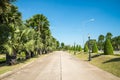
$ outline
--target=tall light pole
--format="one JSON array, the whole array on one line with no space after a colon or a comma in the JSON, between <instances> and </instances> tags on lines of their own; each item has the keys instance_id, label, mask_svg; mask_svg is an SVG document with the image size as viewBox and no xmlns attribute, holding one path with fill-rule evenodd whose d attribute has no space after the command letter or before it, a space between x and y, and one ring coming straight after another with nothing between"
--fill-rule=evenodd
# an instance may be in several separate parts
<instances>
[{"instance_id":1,"label":"tall light pole","mask_svg":"<svg viewBox=\"0 0 120 80\"><path fill-rule=\"evenodd\" d=\"M87 24L91 22L94 22L96 20L94 18L90 18L90 19L84 22L83 21L83 25L82 29L84 29L84 26L85 28ZM83 47L84 45L84 33L83 35Z\"/></svg>"},{"instance_id":2,"label":"tall light pole","mask_svg":"<svg viewBox=\"0 0 120 80\"><path fill-rule=\"evenodd\" d=\"M89 59L87 60L91 61L91 57L90 46L90 35L88 33L88 41L89 53ZM95 20L96 19L92 18L88 21L90 22L94 22Z\"/></svg>"},{"instance_id":3,"label":"tall light pole","mask_svg":"<svg viewBox=\"0 0 120 80\"><path fill-rule=\"evenodd\" d=\"M90 35L88 33L88 42L89 52L89 56L88 61L91 61L91 57L90 48Z\"/></svg>"}]
</instances>

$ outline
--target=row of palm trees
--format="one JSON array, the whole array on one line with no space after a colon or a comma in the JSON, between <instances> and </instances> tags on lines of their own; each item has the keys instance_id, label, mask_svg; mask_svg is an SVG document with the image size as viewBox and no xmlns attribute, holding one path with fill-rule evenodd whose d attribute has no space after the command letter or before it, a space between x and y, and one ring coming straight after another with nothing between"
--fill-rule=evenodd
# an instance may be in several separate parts
<instances>
[{"instance_id":1,"label":"row of palm trees","mask_svg":"<svg viewBox=\"0 0 120 80\"><path fill-rule=\"evenodd\" d=\"M27 59L36 55L40 54L44 54L54 50L58 48L59 47L59 43L52 35L49 26L50 26L47 17L42 14L37 14L33 16L29 19L24 22L22 21L22 17L20 12L19 12L17 7L10 3L16 0L1 0L0 3L0 36L0 52L6 53L6 61L8 64L12 64L16 63L17 57L17 55L23 53L24 51L25 55L26 59Z\"/></svg>"}]
</instances>

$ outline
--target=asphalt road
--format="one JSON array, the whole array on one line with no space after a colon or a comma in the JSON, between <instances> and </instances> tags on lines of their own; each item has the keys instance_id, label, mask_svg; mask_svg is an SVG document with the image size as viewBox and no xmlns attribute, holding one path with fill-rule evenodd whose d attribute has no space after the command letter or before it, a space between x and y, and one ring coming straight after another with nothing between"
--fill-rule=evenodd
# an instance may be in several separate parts
<instances>
[{"instance_id":1,"label":"asphalt road","mask_svg":"<svg viewBox=\"0 0 120 80\"><path fill-rule=\"evenodd\" d=\"M96 67L84 61L82 61L74 57L73 57L69 54L65 52L59 51L55 51L57 52L52 53L49 55L39 59L29 65L9 76L1 80L120 80L120 78L117 77Z\"/></svg>"}]
</instances>

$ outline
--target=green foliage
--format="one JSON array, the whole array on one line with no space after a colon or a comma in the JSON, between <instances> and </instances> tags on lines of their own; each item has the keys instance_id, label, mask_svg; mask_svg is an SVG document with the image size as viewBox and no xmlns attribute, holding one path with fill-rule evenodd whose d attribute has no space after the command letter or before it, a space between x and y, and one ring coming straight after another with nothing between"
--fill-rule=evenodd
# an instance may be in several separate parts
<instances>
[{"instance_id":1,"label":"green foliage","mask_svg":"<svg viewBox=\"0 0 120 80\"><path fill-rule=\"evenodd\" d=\"M21 54L19 53L24 52L27 58L27 54L32 55L43 53L49 53L47 52L55 50L60 47L58 46L60 45L58 41L52 36L49 26L50 26L47 17L42 14L37 14L33 16L24 23L22 22L22 18L21 14L16 6L15 6L10 3L16 1L14 0L1 0L0 3L0 52L4 52L7 53L6 58L6 60L11 61L13 60L7 58L15 57L15 61L18 55L16 54Z\"/></svg>"},{"instance_id":2,"label":"green foliage","mask_svg":"<svg viewBox=\"0 0 120 80\"><path fill-rule=\"evenodd\" d=\"M96 56L98 54L93 54L95 53L91 54L91 55L97 57L93 57L93 58L90 63L100 68L113 74L119 77L120 77L120 70L119 72L120 68L120 65L119 67L120 63L120 56L110 55L103 55ZM73 55L79 58L81 60L88 60L88 54L87 54L81 53L83 54L79 54Z\"/></svg>"},{"instance_id":3,"label":"green foliage","mask_svg":"<svg viewBox=\"0 0 120 80\"><path fill-rule=\"evenodd\" d=\"M84 52L88 52L89 48L88 50L88 45L86 43L84 46Z\"/></svg>"},{"instance_id":4,"label":"green foliage","mask_svg":"<svg viewBox=\"0 0 120 80\"><path fill-rule=\"evenodd\" d=\"M94 45L92 47L92 53L98 53L98 49L96 43L94 43Z\"/></svg>"},{"instance_id":5,"label":"green foliage","mask_svg":"<svg viewBox=\"0 0 120 80\"><path fill-rule=\"evenodd\" d=\"M11 29L12 28L10 28L6 25L2 24L4 25L0 25L0 45L4 44L8 39L9 34L10 36Z\"/></svg>"},{"instance_id":6,"label":"green foliage","mask_svg":"<svg viewBox=\"0 0 120 80\"><path fill-rule=\"evenodd\" d=\"M42 14L37 14L35 15L29 19L27 20L26 21L25 25L30 28L34 29L34 30L36 33L36 37L34 37L36 46L35 45L36 49L41 50L46 53L46 52L50 51L55 50L59 47L59 43L51 34L51 32L49 28L49 22L47 18L47 17Z\"/></svg>"},{"instance_id":7,"label":"green foliage","mask_svg":"<svg viewBox=\"0 0 120 80\"><path fill-rule=\"evenodd\" d=\"M113 54L113 49L110 39L106 39L104 46L104 54L107 55L113 55L114 53Z\"/></svg>"},{"instance_id":8,"label":"green foliage","mask_svg":"<svg viewBox=\"0 0 120 80\"><path fill-rule=\"evenodd\" d=\"M106 35L106 39L111 39L113 35L111 34L113 33L108 32Z\"/></svg>"},{"instance_id":9,"label":"green foliage","mask_svg":"<svg viewBox=\"0 0 120 80\"><path fill-rule=\"evenodd\" d=\"M62 41L61 46L61 48L64 48L65 45Z\"/></svg>"},{"instance_id":10,"label":"green foliage","mask_svg":"<svg viewBox=\"0 0 120 80\"><path fill-rule=\"evenodd\" d=\"M6 58L4 57L2 58L0 58L0 62L2 62L6 60Z\"/></svg>"},{"instance_id":11,"label":"green foliage","mask_svg":"<svg viewBox=\"0 0 120 80\"><path fill-rule=\"evenodd\" d=\"M82 51L82 49L80 45L76 45L75 48L76 51Z\"/></svg>"},{"instance_id":12,"label":"green foliage","mask_svg":"<svg viewBox=\"0 0 120 80\"><path fill-rule=\"evenodd\" d=\"M7 51L8 53L9 51L10 56L13 52L13 49L11 44L4 44L4 46Z\"/></svg>"},{"instance_id":13,"label":"green foliage","mask_svg":"<svg viewBox=\"0 0 120 80\"><path fill-rule=\"evenodd\" d=\"M103 50L104 46L104 35L100 35L98 38L98 46L99 50Z\"/></svg>"},{"instance_id":14,"label":"green foliage","mask_svg":"<svg viewBox=\"0 0 120 80\"><path fill-rule=\"evenodd\" d=\"M114 50L120 50L120 36L115 36L117 37L112 38L112 43Z\"/></svg>"}]
</instances>

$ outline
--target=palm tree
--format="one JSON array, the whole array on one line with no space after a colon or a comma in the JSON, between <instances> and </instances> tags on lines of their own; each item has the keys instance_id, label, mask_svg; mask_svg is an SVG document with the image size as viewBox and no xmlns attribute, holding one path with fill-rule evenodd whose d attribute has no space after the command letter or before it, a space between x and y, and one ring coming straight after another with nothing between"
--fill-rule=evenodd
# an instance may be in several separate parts
<instances>
[{"instance_id":1,"label":"palm tree","mask_svg":"<svg viewBox=\"0 0 120 80\"><path fill-rule=\"evenodd\" d=\"M26 56L26 60L27 59L34 56L35 45L35 41L34 37L35 33L34 29L28 28L24 26L23 30L22 31L20 36L20 40L22 47L21 49L25 52Z\"/></svg>"},{"instance_id":2,"label":"palm tree","mask_svg":"<svg viewBox=\"0 0 120 80\"><path fill-rule=\"evenodd\" d=\"M0 14L7 13L10 11L11 5L10 3L16 0L0 0Z\"/></svg>"},{"instance_id":3,"label":"palm tree","mask_svg":"<svg viewBox=\"0 0 120 80\"><path fill-rule=\"evenodd\" d=\"M104 35L100 35L98 38L98 44L100 48L101 51L103 48L104 39Z\"/></svg>"},{"instance_id":4,"label":"palm tree","mask_svg":"<svg viewBox=\"0 0 120 80\"><path fill-rule=\"evenodd\" d=\"M112 40L112 43L114 50L120 50L120 36L118 36L113 38L112 38L111 42Z\"/></svg>"},{"instance_id":5,"label":"palm tree","mask_svg":"<svg viewBox=\"0 0 120 80\"><path fill-rule=\"evenodd\" d=\"M19 39L18 41L19 37L19 27L22 23L20 11L19 13L17 8L18 7L16 7L12 5L11 8L11 12L10 12L4 16L1 17L3 17L2 20L4 20L0 22L4 22L1 24L3 24L10 28L11 30L11 32L9 32L8 40L4 46L8 52L9 54L8 54L5 56L10 59L7 59L11 61L6 61L11 64L13 63L13 65L15 61L16 61L18 49L17 49L19 45L19 41L18 43ZM11 55L9 51L9 48L12 52L12 53ZM8 57L9 56L11 57Z\"/></svg>"},{"instance_id":6,"label":"palm tree","mask_svg":"<svg viewBox=\"0 0 120 80\"><path fill-rule=\"evenodd\" d=\"M106 35L106 39L111 39L113 35L111 34L113 33L108 32Z\"/></svg>"},{"instance_id":7,"label":"palm tree","mask_svg":"<svg viewBox=\"0 0 120 80\"><path fill-rule=\"evenodd\" d=\"M51 33L50 32L49 26L49 22L46 17L42 14L38 14L36 15L35 15L31 18L28 20L26 20L26 26L33 28L34 30L40 34L39 36L41 39L42 43L44 47L42 49L43 54L46 50L45 47L46 49L47 43L46 41L48 41L47 38L48 37L49 37Z\"/></svg>"}]
</instances>

